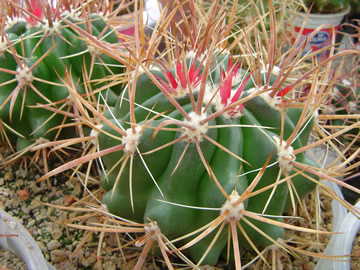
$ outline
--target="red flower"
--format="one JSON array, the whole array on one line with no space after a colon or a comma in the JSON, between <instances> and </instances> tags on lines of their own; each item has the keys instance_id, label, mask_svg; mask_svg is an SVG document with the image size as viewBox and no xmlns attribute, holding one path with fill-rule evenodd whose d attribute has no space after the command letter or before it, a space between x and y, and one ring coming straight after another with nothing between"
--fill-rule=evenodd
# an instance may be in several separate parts
<instances>
[{"instance_id":1,"label":"red flower","mask_svg":"<svg viewBox=\"0 0 360 270\"><path fill-rule=\"evenodd\" d=\"M28 16L26 19L27 22L32 25L36 25L38 21L33 17L36 17L40 19L42 19L44 15L43 9L41 4L40 1L34 0L32 0L30 4L30 7L28 7L28 11L34 16Z\"/></svg>"},{"instance_id":2,"label":"red flower","mask_svg":"<svg viewBox=\"0 0 360 270\"><path fill-rule=\"evenodd\" d=\"M186 95L189 91L188 90L188 85L190 85L193 90L199 85L202 77L201 73L199 76L200 68L200 64L196 69L196 63L194 62L190 67L188 71L189 84L188 83L187 75L184 67L182 62L179 59L176 66L176 76L174 77L173 73L169 69L164 66L164 73L167 81L165 81L159 77L157 78L165 89L170 93L176 96L182 96Z\"/></svg>"},{"instance_id":3,"label":"red flower","mask_svg":"<svg viewBox=\"0 0 360 270\"><path fill-rule=\"evenodd\" d=\"M287 86L280 91L276 94L278 97L284 97L289 91L290 93L290 91L293 87L293 85L289 85Z\"/></svg>"},{"instance_id":4,"label":"red flower","mask_svg":"<svg viewBox=\"0 0 360 270\"><path fill-rule=\"evenodd\" d=\"M30 14L25 18L27 22L31 25L35 26L38 22L40 20L44 18L45 12L45 8L50 4L46 1L36 0L31 0L30 5L31 6L28 6L27 10ZM56 8L52 8L52 12L54 13L56 12ZM57 13L55 17L58 18L60 17L58 13Z\"/></svg>"},{"instance_id":5,"label":"red flower","mask_svg":"<svg viewBox=\"0 0 360 270\"><path fill-rule=\"evenodd\" d=\"M240 85L232 96L233 89L232 91L233 80L234 76L236 76L239 70L240 66L239 64L233 66L233 56L229 60L226 73L223 69L221 72L220 81L221 88L220 89L220 103L222 107L226 107L238 101L244 88L246 84L250 78L251 74L249 74L246 78ZM243 104L239 104L239 105L232 109L227 112L229 116L233 117L239 113L242 113L244 106Z\"/></svg>"}]
</instances>

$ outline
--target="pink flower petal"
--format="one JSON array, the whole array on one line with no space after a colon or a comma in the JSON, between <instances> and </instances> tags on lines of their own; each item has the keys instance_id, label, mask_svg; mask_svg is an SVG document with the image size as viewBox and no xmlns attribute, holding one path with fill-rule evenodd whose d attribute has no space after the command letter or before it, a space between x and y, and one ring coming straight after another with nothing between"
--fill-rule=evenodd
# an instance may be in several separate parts
<instances>
[{"instance_id":1,"label":"pink flower petal","mask_svg":"<svg viewBox=\"0 0 360 270\"><path fill-rule=\"evenodd\" d=\"M166 77L167 77L169 82L173 88L174 89L175 89L179 86L178 85L172 73L171 74L171 70L170 72L169 70L165 72Z\"/></svg>"},{"instance_id":2,"label":"pink flower petal","mask_svg":"<svg viewBox=\"0 0 360 270\"><path fill-rule=\"evenodd\" d=\"M233 97L232 96L231 103L232 103L236 102L239 98L244 88L251 76L251 72L241 84L240 86Z\"/></svg>"},{"instance_id":3,"label":"pink flower petal","mask_svg":"<svg viewBox=\"0 0 360 270\"><path fill-rule=\"evenodd\" d=\"M184 89L186 89L187 85L187 81L185 72L182 71L182 65L180 61L179 61L176 66L177 75L180 81L181 87Z\"/></svg>"},{"instance_id":4,"label":"pink flower petal","mask_svg":"<svg viewBox=\"0 0 360 270\"><path fill-rule=\"evenodd\" d=\"M277 93L276 95L279 96L283 97L284 96L291 90L293 86L291 85L289 85L287 86Z\"/></svg>"}]
</instances>

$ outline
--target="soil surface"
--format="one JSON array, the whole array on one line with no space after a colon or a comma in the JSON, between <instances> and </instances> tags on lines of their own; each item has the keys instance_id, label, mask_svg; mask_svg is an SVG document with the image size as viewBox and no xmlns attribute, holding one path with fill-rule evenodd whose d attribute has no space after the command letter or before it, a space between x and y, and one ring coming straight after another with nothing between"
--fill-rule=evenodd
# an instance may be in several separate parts
<instances>
[{"instance_id":1,"label":"soil surface","mask_svg":"<svg viewBox=\"0 0 360 270\"><path fill-rule=\"evenodd\" d=\"M84 189L80 177L73 177L70 181L68 176L60 175L50 180L51 188L46 181L38 183L36 181L43 173L41 169L43 164L38 162L36 166L29 166L24 162L18 162L12 166L8 166L0 170L0 207L19 220L35 239L43 253L46 260L57 270L68 269L105 269L109 270L122 269L133 269L139 254L139 249L128 248L124 250L119 250L119 239L124 242L125 237L114 233L106 233L100 251L101 257L97 257L98 251L99 233L88 234L88 232L83 230L64 226L65 222L84 214L74 211L67 211L54 207L59 206L77 207L78 201L84 196ZM304 219L288 219L287 222L294 225L332 231L331 223L332 215L330 198L322 194L320 198L321 210L321 224L316 218L315 195L310 196L305 202L307 209L299 207L298 212ZM295 256L286 253L274 246L263 254L268 261L268 265L260 269L271 269L273 264L281 265L283 269L308 270L315 268L318 257L306 256L299 253ZM324 250L328 240L328 236L305 233L288 233L287 237L293 240L285 242L289 245L300 248L308 252L320 252ZM27 269L18 257L4 250L0 250L0 269ZM360 233L354 243L352 263L351 270L360 269ZM145 269L163 269L164 265L161 261L149 258ZM258 255L252 251L243 251L242 256L243 262L249 261ZM262 260L257 260L247 269L258 269L265 266ZM91 217L82 221L83 225L99 222L97 218ZM207 268L210 269L233 269L221 262L217 268ZM98 190L98 186L95 182L88 185L89 189ZM313 244L293 244L297 242L305 242ZM51 204L55 206L49 206L43 203ZM287 213L288 217L293 213Z\"/></svg>"}]
</instances>

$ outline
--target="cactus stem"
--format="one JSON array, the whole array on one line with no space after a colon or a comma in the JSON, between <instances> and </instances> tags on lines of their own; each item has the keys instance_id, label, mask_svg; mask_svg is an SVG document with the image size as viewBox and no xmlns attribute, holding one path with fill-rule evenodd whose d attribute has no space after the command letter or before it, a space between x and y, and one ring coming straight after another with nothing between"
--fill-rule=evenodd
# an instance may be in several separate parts
<instances>
[{"instance_id":1,"label":"cactus stem","mask_svg":"<svg viewBox=\"0 0 360 270\"><path fill-rule=\"evenodd\" d=\"M142 153L142 155L146 155L151 154L155 152L170 146L179 142L187 138L186 136L182 136L172 141L161 146L146 152Z\"/></svg>"},{"instance_id":2,"label":"cactus stem","mask_svg":"<svg viewBox=\"0 0 360 270\"><path fill-rule=\"evenodd\" d=\"M175 166L171 174L172 175L174 174L181 162L182 161L185 154L190 144L190 142L188 141L185 147L184 148L184 149ZM186 139L186 138L184 135L183 137Z\"/></svg>"},{"instance_id":3,"label":"cactus stem","mask_svg":"<svg viewBox=\"0 0 360 270\"><path fill-rule=\"evenodd\" d=\"M159 124L156 128L152 136L151 140L154 140L156 136L160 130L164 130L164 127L168 125L176 125L181 126L185 128L189 129L193 131L195 131L195 128L189 124L176 119L172 119L170 120L166 120ZM175 128L177 129L171 129L173 130L182 131L185 129Z\"/></svg>"},{"instance_id":4,"label":"cactus stem","mask_svg":"<svg viewBox=\"0 0 360 270\"><path fill-rule=\"evenodd\" d=\"M204 138L218 147L230 155L239 160L245 163L250 166L252 165L248 163L248 162L232 152L220 144L216 141L214 140L210 137L205 134L202 134L203 139ZM218 125L217 128L220 128Z\"/></svg>"},{"instance_id":5,"label":"cactus stem","mask_svg":"<svg viewBox=\"0 0 360 270\"><path fill-rule=\"evenodd\" d=\"M272 188L271 194L270 195L266 202L262 212L263 215L265 213L269 204L273 198L275 192L279 184L280 180L280 179L282 172L280 169L279 172ZM285 178L288 178L289 176L287 172L283 173L285 174ZM285 181L288 183L289 183L289 181Z\"/></svg>"}]
</instances>

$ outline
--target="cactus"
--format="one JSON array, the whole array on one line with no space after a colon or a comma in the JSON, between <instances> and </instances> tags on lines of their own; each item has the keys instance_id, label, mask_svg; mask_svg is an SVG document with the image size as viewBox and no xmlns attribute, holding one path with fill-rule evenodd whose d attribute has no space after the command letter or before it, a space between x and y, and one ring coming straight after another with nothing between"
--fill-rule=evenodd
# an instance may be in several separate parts
<instances>
[{"instance_id":1,"label":"cactus","mask_svg":"<svg viewBox=\"0 0 360 270\"><path fill-rule=\"evenodd\" d=\"M108 43L118 43L118 36L105 20L110 19L100 12L87 13L87 6L79 7L60 1L58 5L54 7L46 1L39 1L33 0L21 9L15 9L9 3L8 10L14 10L2 18L2 25L0 45L0 118L2 125L3 140L7 140L11 144L17 144L17 151L25 149L36 141L55 140L71 136L74 131L71 121L72 114L77 114L76 101L72 100L73 94L69 92L69 88L76 88L77 93L95 101L101 103L100 93L109 104L121 91L121 84L108 87L102 80L108 76L122 73L123 68L120 62L104 55L100 51L95 49L74 30L73 24L88 32L95 38ZM79 124L76 132L83 136L84 132Z\"/></svg>"},{"instance_id":2,"label":"cactus","mask_svg":"<svg viewBox=\"0 0 360 270\"><path fill-rule=\"evenodd\" d=\"M179 61L175 68L166 70L165 75L157 69L151 70L151 74L143 73L136 77L135 100L134 118L137 122L136 126L121 124L125 132L122 142L125 148L102 158L107 171L102 180L102 186L107 192L104 198L104 202L111 213L126 219L138 222L156 222L162 233L169 239L176 239L204 226L217 217L230 222L231 219L241 220L242 210L276 216L280 216L292 206L291 197L295 195L301 199L314 188L315 184L307 180L309 176L296 175L292 177L293 186L297 187L290 191L285 183L244 201L240 197L254 182L258 182L254 191L275 184L280 177L294 174L292 160L310 166L317 165L302 152L295 154L297 150L307 144L308 133L293 139L303 110L296 108L289 108L285 114L281 114L282 92L272 98L267 92L260 94L259 86L254 85L251 74L239 68L228 55L220 55L216 58L223 58L223 64L213 63L208 80L208 86L202 90L198 89L205 74L200 71L205 68L194 59L188 58L188 67ZM241 221L244 233L239 235L239 245L250 246L246 236L257 246L267 246L272 242L245 223ZM114 123L128 123L131 119L128 103L129 97L125 94L112 112L110 120ZM120 144L116 138L109 138L108 134L117 135L112 127L104 123L98 136L99 149L107 149ZM253 224L272 239L283 238L283 228L272 224L269 220L264 222L252 220ZM215 264L226 245L226 237L222 237L213 247L203 264ZM199 261L209 245L211 238L207 238L190 248L191 257ZM165 90L161 91L150 78L154 76ZM261 181L259 172L266 162L273 165L261 173ZM219 211L200 211L197 207L219 209ZM213 102L208 103L215 89L219 89ZM192 98L196 100L197 110L193 109ZM184 71L188 69L189 85ZM173 110L173 103L177 104L177 110ZM192 88L193 98L189 92L188 88ZM248 99L244 104L238 100ZM230 205L238 200L236 207ZM293 142L286 146L287 139ZM196 206L192 209L184 206ZM162 114L151 113L152 110ZM175 145L164 148L168 144ZM173 128L168 131L165 127ZM278 222L283 219L275 218ZM200 103L205 98L206 102Z\"/></svg>"},{"instance_id":3,"label":"cactus","mask_svg":"<svg viewBox=\"0 0 360 270\"><path fill-rule=\"evenodd\" d=\"M306 150L330 140L325 138L310 144L309 140L317 110L325 94L323 85L328 83L328 69L335 58L354 51L342 52L334 56L332 50L328 59L310 67L301 74L298 70L303 65L300 50L306 45L298 37L289 51L276 64L278 46L276 38L275 15L270 1L270 39L265 27L259 35L259 29L254 24L247 27L231 46L241 51L241 55L231 54L226 48L227 34L235 22L215 12L219 6L215 7L205 24L196 23L195 1L189 1L192 23L185 22L185 30L191 33L167 33L164 25L156 26L167 34L157 34L156 28L148 40L137 40L137 46L130 50L133 61L128 70L129 81L114 106L108 105L104 113L97 111L86 98L78 97L79 104L90 109L93 115L90 137L96 151L63 165L41 177L39 181L71 168L99 158L99 168L102 173L100 182L105 194L99 210L105 214L101 225L88 226L74 225L74 227L103 232L135 233L129 237L136 246L144 246L134 269L141 269L147 254L154 247L154 252L161 253L168 268L172 268L169 254L176 254L188 264L194 267L205 264L215 265L221 257L233 259L237 269L241 269L241 249L249 246L261 257L261 249L273 245L286 249L281 243L285 229L296 230L307 233L323 233L313 229L294 226L284 221L284 212L292 209L295 215L296 204L317 186L325 186L319 181L320 177L339 182L318 169L317 164L305 155ZM108 45L91 39L91 45L116 59L119 54ZM299 91L306 82L312 84L306 98L298 96ZM156 59L158 42L165 39L166 51ZM137 38L146 36L140 31ZM87 116L79 115L81 121ZM205 28L197 29L200 24ZM88 34L81 32L88 39Z\"/></svg>"},{"instance_id":4,"label":"cactus","mask_svg":"<svg viewBox=\"0 0 360 270\"><path fill-rule=\"evenodd\" d=\"M344 11L349 7L349 4L347 0L304 0L304 3L307 8L311 8L311 12L314 13L325 13L327 14L332 13L336 13Z\"/></svg>"}]
</instances>

